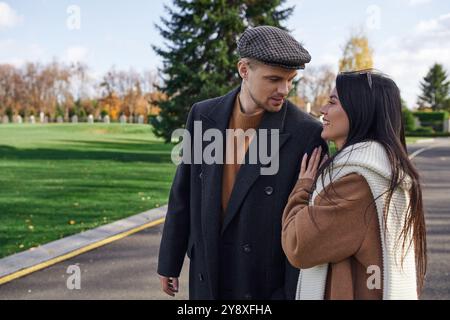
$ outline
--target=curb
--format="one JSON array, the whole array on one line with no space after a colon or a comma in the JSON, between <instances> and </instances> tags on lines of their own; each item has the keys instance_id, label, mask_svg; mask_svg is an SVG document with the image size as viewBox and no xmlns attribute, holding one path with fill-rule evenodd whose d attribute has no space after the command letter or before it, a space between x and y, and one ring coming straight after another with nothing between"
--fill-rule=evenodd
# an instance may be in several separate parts
<instances>
[{"instance_id":1,"label":"curb","mask_svg":"<svg viewBox=\"0 0 450 320\"><path fill-rule=\"evenodd\" d=\"M166 215L167 205L159 208L154 209L90 230L42 245L35 249L22 252L0 259L0 285L4 284L11 281L81 254L118 240L145 229L163 223Z\"/></svg>"}]
</instances>

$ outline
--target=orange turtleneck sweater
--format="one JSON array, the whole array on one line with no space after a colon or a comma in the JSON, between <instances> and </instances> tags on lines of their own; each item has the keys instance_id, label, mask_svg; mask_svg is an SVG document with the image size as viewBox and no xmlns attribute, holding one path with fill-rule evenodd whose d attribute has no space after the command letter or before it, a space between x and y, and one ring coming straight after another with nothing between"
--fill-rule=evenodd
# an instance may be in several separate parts
<instances>
[{"instance_id":1,"label":"orange turtleneck sweater","mask_svg":"<svg viewBox=\"0 0 450 320\"><path fill-rule=\"evenodd\" d=\"M251 137L241 135L241 139L238 139L238 134L233 135L227 135L226 144L226 160L223 168L222 191L222 222L228 205L234 185L236 177L240 168L240 164L243 160L254 135L250 136ZM264 114L264 110L262 110L250 115L243 113L240 103L238 94L236 99L233 111L229 122L228 129L242 129L244 134L247 129L257 129L261 121Z\"/></svg>"}]
</instances>

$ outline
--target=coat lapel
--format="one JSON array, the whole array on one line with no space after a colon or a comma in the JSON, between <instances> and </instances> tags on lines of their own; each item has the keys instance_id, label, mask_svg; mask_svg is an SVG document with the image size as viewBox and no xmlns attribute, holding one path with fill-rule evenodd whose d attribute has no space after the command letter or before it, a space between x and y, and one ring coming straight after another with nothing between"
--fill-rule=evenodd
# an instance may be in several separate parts
<instances>
[{"instance_id":1,"label":"coat lapel","mask_svg":"<svg viewBox=\"0 0 450 320\"><path fill-rule=\"evenodd\" d=\"M260 175L261 171L260 171L263 166L258 159L257 164L249 164L249 155L247 151L245 158L245 162L239 169L225 215L225 219L222 226L221 235L226 229L237 213L248 192L257 179ZM278 154L282 147L290 137L290 133L283 133L284 123L287 110L287 102L285 102L284 106L279 112L273 113L266 112L258 129L267 129L268 135L267 141L270 143L270 134L272 129L279 129L279 148L275 153L270 155L271 159ZM259 139L253 139L251 145L258 142ZM267 150L271 150L270 145L269 145Z\"/></svg>"}]
</instances>

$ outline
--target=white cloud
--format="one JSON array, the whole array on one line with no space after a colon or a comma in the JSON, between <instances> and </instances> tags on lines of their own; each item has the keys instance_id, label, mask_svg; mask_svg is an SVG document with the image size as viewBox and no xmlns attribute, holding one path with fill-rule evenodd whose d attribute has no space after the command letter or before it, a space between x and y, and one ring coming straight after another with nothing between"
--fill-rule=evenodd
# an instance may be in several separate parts
<instances>
[{"instance_id":1,"label":"white cloud","mask_svg":"<svg viewBox=\"0 0 450 320\"><path fill-rule=\"evenodd\" d=\"M448 36L450 35L450 13L442 15L437 18L423 21L420 21L415 28L415 33L426 38L430 38L430 35L432 40L438 40L437 37Z\"/></svg>"},{"instance_id":2,"label":"white cloud","mask_svg":"<svg viewBox=\"0 0 450 320\"><path fill-rule=\"evenodd\" d=\"M12 64L18 67L22 66L27 62L32 62L47 63L56 58L50 54L47 50L37 43L23 44L18 42L14 39L0 39L0 63ZM61 56L57 60L67 63L86 62L89 57L89 49L82 46L72 46L67 48Z\"/></svg>"},{"instance_id":3,"label":"white cloud","mask_svg":"<svg viewBox=\"0 0 450 320\"><path fill-rule=\"evenodd\" d=\"M445 48L423 48L413 52L403 49L386 54L375 56L376 66L379 69L393 77L399 86L402 92L402 97L408 102L408 106L414 107L420 92L419 85L420 82L426 74L432 64L436 62L444 64L447 70L450 70L450 64L448 61L444 61L445 57L450 57L450 45Z\"/></svg>"},{"instance_id":4,"label":"white cloud","mask_svg":"<svg viewBox=\"0 0 450 320\"><path fill-rule=\"evenodd\" d=\"M325 65L330 66L333 70L333 71L337 73L338 71L338 62L340 58L340 53L336 51L335 53L329 53L323 54L317 57L316 61L314 61L315 66L316 65Z\"/></svg>"},{"instance_id":5,"label":"white cloud","mask_svg":"<svg viewBox=\"0 0 450 320\"><path fill-rule=\"evenodd\" d=\"M375 67L391 75L397 83L402 91L402 95L410 107L415 106L420 91L419 84L433 63L442 63L450 74L450 14L446 14L434 19L419 22L416 26L411 34L405 37L392 37L386 40L383 46L375 52Z\"/></svg>"},{"instance_id":6,"label":"white cloud","mask_svg":"<svg viewBox=\"0 0 450 320\"><path fill-rule=\"evenodd\" d=\"M38 44L34 43L24 45L20 44L14 39L7 39L3 40L0 40L0 63L4 63L11 64L15 66L19 67L28 62L43 62L46 57L46 50Z\"/></svg>"},{"instance_id":7,"label":"white cloud","mask_svg":"<svg viewBox=\"0 0 450 320\"><path fill-rule=\"evenodd\" d=\"M64 55L64 60L67 62L72 63L81 62L85 62L87 59L89 51L88 48L81 46L74 46L67 48L67 49Z\"/></svg>"},{"instance_id":8,"label":"white cloud","mask_svg":"<svg viewBox=\"0 0 450 320\"><path fill-rule=\"evenodd\" d=\"M23 20L23 16L19 16L15 11L15 10L10 7L8 3L4 2L0 2L0 30L14 27L21 23Z\"/></svg>"},{"instance_id":9,"label":"white cloud","mask_svg":"<svg viewBox=\"0 0 450 320\"><path fill-rule=\"evenodd\" d=\"M430 3L433 1L431 0L408 0L408 4L411 6L418 6L424 4Z\"/></svg>"}]
</instances>

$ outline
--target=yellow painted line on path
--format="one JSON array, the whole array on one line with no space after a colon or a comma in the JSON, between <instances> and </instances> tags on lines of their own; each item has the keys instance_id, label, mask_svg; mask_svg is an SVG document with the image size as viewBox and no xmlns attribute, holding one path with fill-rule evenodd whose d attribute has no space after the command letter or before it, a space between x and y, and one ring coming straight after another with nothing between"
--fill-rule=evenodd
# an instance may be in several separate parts
<instances>
[{"instance_id":1,"label":"yellow painted line on path","mask_svg":"<svg viewBox=\"0 0 450 320\"><path fill-rule=\"evenodd\" d=\"M162 224L165 220L165 218L162 218L143 225L129 230L125 232L112 236L78 249L63 255L24 269L18 271L0 278L0 285L4 284L11 281L35 272L43 269L63 261L87 252L105 245L124 238L128 236L148 228L156 226Z\"/></svg>"}]
</instances>

